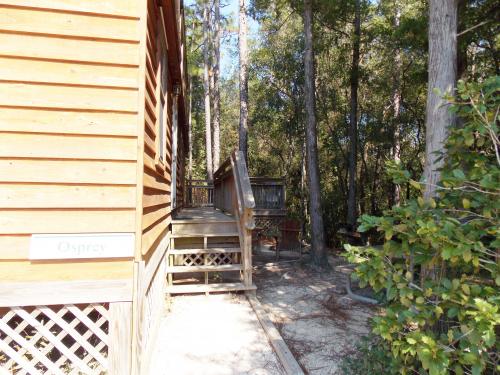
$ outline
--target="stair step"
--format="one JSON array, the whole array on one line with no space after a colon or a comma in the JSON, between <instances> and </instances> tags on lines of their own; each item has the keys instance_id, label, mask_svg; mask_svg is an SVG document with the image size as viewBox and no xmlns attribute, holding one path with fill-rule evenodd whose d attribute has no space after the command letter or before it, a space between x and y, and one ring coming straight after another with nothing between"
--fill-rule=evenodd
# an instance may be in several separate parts
<instances>
[{"instance_id":1,"label":"stair step","mask_svg":"<svg viewBox=\"0 0 500 375\"><path fill-rule=\"evenodd\" d=\"M252 290L256 290L256 286L252 285L248 287L241 283L216 283L212 284L197 284L177 285L167 286L167 293L172 294L204 293L207 292L224 292L235 291Z\"/></svg>"},{"instance_id":2,"label":"stair step","mask_svg":"<svg viewBox=\"0 0 500 375\"><path fill-rule=\"evenodd\" d=\"M230 217L226 219L212 219L208 218L192 219L175 219L175 217L172 221L172 224L176 225L177 224L199 224L212 223L223 224L232 223L236 223L236 219Z\"/></svg>"},{"instance_id":3,"label":"stair step","mask_svg":"<svg viewBox=\"0 0 500 375\"><path fill-rule=\"evenodd\" d=\"M237 271L242 270L242 264L231 264L229 265L210 265L188 266L175 266L167 267L167 273L179 273L200 272L216 272L233 271Z\"/></svg>"},{"instance_id":4,"label":"stair step","mask_svg":"<svg viewBox=\"0 0 500 375\"><path fill-rule=\"evenodd\" d=\"M222 247L218 247L216 248L211 248L203 249L199 248L183 249L176 249L170 250L169 254L172 255L177 255L198 254L210 254L237 253L241 253L241 249L236 247L228 247L226 248Z\"/></svg>"},{"instance_id":5,"label":"stair step","mask_svg":"<svg viewBox=\"0 0 500 375\"><path fill-rule=\"evenodd\" d=\"M177 234L173 234L172 233L171 238L193 238L214 237L239 237L239 233L237 232L230 232L226 233L202 233L204 234L196 233Z\"/></svg>"}]
</instances>

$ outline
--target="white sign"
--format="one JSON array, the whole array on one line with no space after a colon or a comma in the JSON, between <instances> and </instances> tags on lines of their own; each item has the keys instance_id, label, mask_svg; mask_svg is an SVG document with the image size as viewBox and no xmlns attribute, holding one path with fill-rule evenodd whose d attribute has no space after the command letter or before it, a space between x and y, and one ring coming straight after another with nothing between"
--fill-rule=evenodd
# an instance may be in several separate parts
<instances>
[{"instance_id":1,"label":"white sign","mask_svg":"<svg viewBox=\"0 0 500 375\"><path fill-rule=\"evenodd\" d=\"M133 257L134 251L135 237L133 233L97 233L93 234L32 234L30 245L29 259L36 260L61 259L78 259L101 258L128 258Z\"/></svg>"}]
</instances>

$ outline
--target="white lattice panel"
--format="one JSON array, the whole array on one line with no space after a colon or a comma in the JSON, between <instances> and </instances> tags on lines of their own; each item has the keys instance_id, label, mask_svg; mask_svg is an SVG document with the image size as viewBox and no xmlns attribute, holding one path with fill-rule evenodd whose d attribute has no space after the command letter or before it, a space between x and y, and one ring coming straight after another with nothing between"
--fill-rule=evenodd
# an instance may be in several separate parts
<instances>
[{"instance_id":1,"label":"white lattice panel","mask_svg":"<svg viewBox=\"0 0 500 375\"><path fill-rule=\"evenodd\" d=\"M228 265L236 263L233 259L233 254L229 253L224 253L220 254L206 254L206 265Z\"/></svg>"},{"instance_id":2,"label":"white lattice panel","mask_svg":"<svg viewBox=\"0 0 500 375\"><path fill-rule=\"evenodd\" d=\"M90 304L87 305L8 307L0 313L0 369L12 374L101 374L105 373L107 368L108 332L109 321L107 304Z\"/></svg>"},{"instance_id":3,"label":"white lattice panel","mask_svg":"<svg viewBox=\"0 0 500 375\"><path fill-rule=\"evenodd\" d=\"M178 256L176 263L176 265L189 266L200 266L204 265L213 266L224 265L237 264L239 263L237 253L208 253L206 254L186 254Z\"/></svg>"},{"instance_id":4,"label":"white lattice panel","mask_svg":"<svg viewBox=\"0 0 500 375\"><path fill-rule=\"evenodd\" d=\"M182 266L195 266L202 265L205 263L203 254L187 254L183 256Z\"/></svg>"}]
</instances>

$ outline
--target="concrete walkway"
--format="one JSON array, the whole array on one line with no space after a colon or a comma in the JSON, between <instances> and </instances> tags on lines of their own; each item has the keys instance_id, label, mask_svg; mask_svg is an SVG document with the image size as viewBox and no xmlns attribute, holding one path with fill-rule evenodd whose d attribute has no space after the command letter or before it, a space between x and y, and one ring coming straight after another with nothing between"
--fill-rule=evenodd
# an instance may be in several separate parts
<instances>
[{"instance_id":1,"label":"concrete walkway","mask_svg":"<svg viewBox=\"0 0 500 375\"><path fill-rule=\"evenodd\" d=\"M246 298L241 295L220 294L216 295L179 296L174 298L170 310L163 319L159 331L150 369L150 375L280 375L284 374L280 364L270 345L266 336Z\"/></svg>"}]
</instances>

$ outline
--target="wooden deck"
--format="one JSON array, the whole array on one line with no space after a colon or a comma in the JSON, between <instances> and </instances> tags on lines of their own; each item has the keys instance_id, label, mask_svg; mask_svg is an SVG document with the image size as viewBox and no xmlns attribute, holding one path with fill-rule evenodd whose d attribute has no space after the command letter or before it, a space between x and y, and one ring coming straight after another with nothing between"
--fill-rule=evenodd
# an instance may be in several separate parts
<instances>
[{"instance_id":1,"label":"wooden deck","mask_svg":"<svg viewBox=\"0 0 500 375\"><path fill-rule=\"evenodd\" d=\"M243 155L240 151L234 151L214 174L213 191L213 207L191 207L187 201L187 207L180 209L174 215L171 225L170 248L167 256L168 260L167 274L169 294L221 291L250 290L256 288L252 283L251 234L255 226L253 215L255 203Z\"/></svg>"},{"instance_id":2,"label":"wooden deck","mask_svg":"<svg viewBox=\"0 0 500 375\"><path fill-rule=\"evenodd\" d=\"M234 216L225 213L212 207L196 207L192 208L183 208L174 215L172 222L175 224L181 223L206 222L234 222L235 220Z\"/></svg>"}]
</instances>

